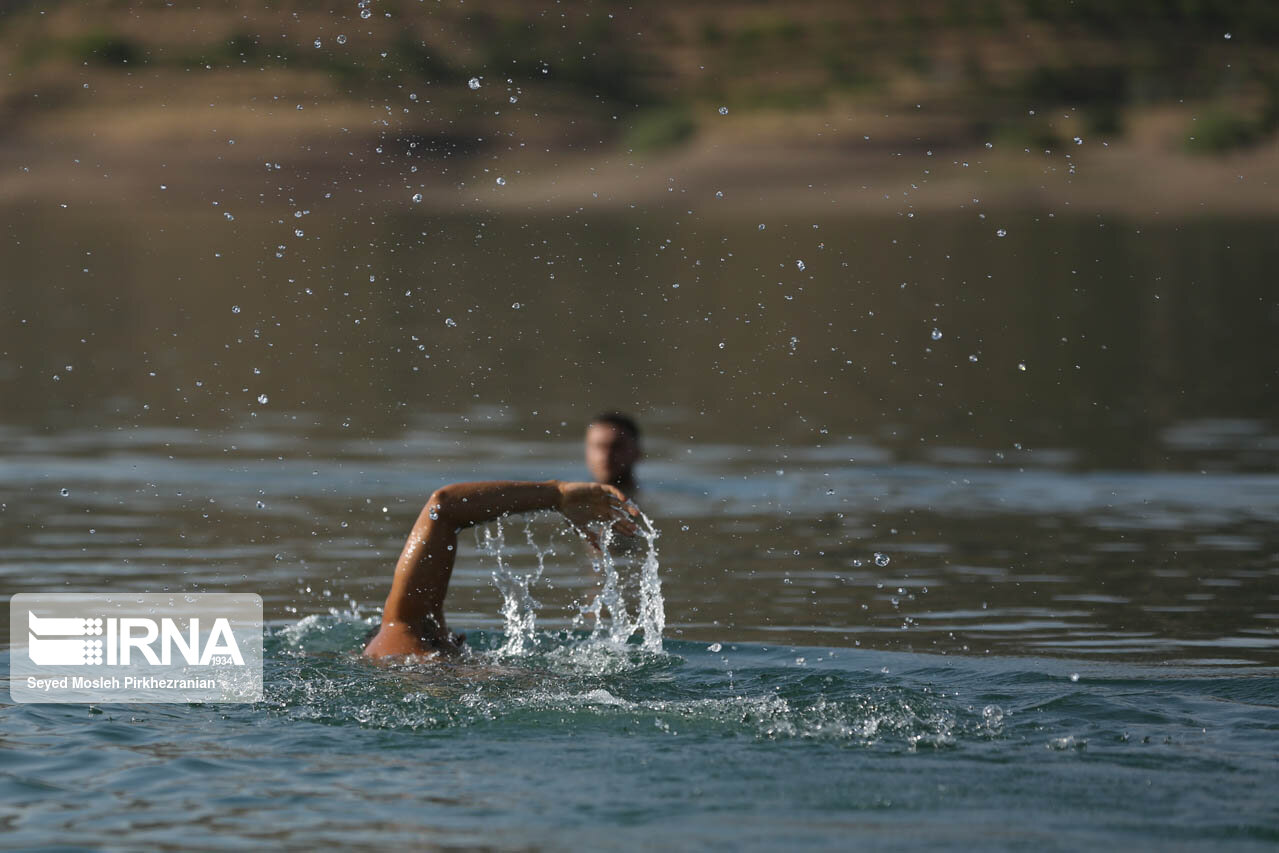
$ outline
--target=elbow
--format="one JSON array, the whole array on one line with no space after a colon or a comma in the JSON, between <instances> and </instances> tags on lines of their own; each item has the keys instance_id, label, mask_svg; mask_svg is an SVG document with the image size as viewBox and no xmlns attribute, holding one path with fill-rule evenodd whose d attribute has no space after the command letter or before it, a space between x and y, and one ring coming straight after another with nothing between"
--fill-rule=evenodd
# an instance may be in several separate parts
<instances>
[{"instance_id":1,"label":"elbow","mask_svg":"<svg viewBox=\"0 0 1279 853\"><path fill-rule=\"evenodd\" d=\"M449 519L454 513L456 505L456 497L448 485L435 490L430 496L425 507L424 514L432 521Z\"/></svg>"}]
</instances>

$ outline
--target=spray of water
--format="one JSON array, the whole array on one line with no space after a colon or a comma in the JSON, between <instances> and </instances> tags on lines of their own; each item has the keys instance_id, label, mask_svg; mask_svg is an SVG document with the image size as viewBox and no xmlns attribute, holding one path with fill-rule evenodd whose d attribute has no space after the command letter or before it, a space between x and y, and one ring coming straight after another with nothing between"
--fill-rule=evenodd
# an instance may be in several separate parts
<instances>
[{"instance_id":1,"label":"spray of water","mask_svg":"<svg viewBox=\"0 0 1279 853\"><path fill-rule=\"evenodd\" d=\"M592 529L599 541L599 549L591 549L592 568L602 579L600 589L588 604L580 607L573 626L582 628L590 620L592 644L625 645L633 635L642 634L642 649L651 652L661 652L665 619L656 542L659 532L650 519L641 512L637 538L621 537L603 522ZM531 590L544 574L546 557L556 554L552 547L540 547L534 539L532 524L525 522L525 539L538 560L535 570L522 572L513 568L506 549L504 524L499 520L477 532L479 551L493 557L496 565L491 577L503 598L502 611L505 622L505 643L498 653L517 657L532 651L536 642L536 623L539 604ZM627 592L628 587L636 587L633 614Z\"/></svg>"},{"instance_id":2,"label":"spray of water","mask_svg":"<svg viewBox=\"0 0 1279 853\"><path fill-rule=\"evenodd\" d=\"M505 622L505 642L499 653L505 655L519 656L531 650L534 644L537 613L540 603L532 596L531 588L541 577L545 569L545 558L556 553L550 546L543 549L535 541L531 524L525 523L525 536L536 557L537 567L534 571L521 573L512 568L505 552L505 533L502 519L478 531L479 551L494 557L497 566L491 575L503 599L502 612Z\"/></svg>"}]
</instances>

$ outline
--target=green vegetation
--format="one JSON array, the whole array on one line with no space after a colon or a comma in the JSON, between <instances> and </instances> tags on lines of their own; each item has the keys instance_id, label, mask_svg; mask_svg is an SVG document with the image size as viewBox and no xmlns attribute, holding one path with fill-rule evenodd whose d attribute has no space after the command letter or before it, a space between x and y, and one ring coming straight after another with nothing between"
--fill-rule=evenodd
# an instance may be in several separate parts
<instances>
[{"instance_id":1,"label":"green vegetation","mask_svg":"<svg viewBox=\"0 0 1279 853\"><path fill-rule=\"evenodd\" d=\"M1091 0L1077 0L1067 3L1056 0L1023 0L1022 7L1030 19L1049 23L1084 27L1103 34L1118 35L1139 35L1174 31L1199 34L1219 39L1227 32L1261 43L1272 42L1279 34L1279 5L1269 0L1233 0L1227 3L1214 0Z\"/></svg>"},{"instance_id":2,"label":"green vegetation","mask_svg":"<svg viewBox=\"0 0 1279 853\"><path fill-rule=\"evenodd\" d=\"M1027 75L1022 87L1025 100L1036 108L1059 107L1076 107L1081 109L1088 118L1088 129L1096 134L1115 135L1121 131L1121 109L1129 99L1128 70L1117 64L1089 67L1056 68L1041 66L1034 69Z\"/></svg>"},{"instance_id":3,"label":"green vegetation","mask_svg":"<svg viewBox=\"0 0 1279 853\"><path fill-rule=\"evenodd\" d=\"M132 40L100 30L94 30L72 38L63 43L63 48L67 56L89 63L100 65L136 65L142 62L143 52L140 46Z\"/></svg>"},{"instance_id":4,"label":"green vegetation","mask_svg":"<svg viewBox=\"0 0 1279 853\"><path fill-rule=\"evenodd\" d=\"M836 104L867 115L920 114L946 124L949 144L973 144L995 134L1038 146L1062 135L1045 116L1080 115L1087 131L1116 139L1137 111L1164 106L1203 113L1187 132L1188 149L1210 154L1263 143L1279 126L1279 2L1244 0L1227 4L1202 0L974 0L904 0L896 5L867 0L815 0L787 7L741 0L706 7L652 0L639 12L570 5L552 15L515 5L441 7L387 2L369 19L360 19L358 6L336 12L316 4L231 0L216 9L143 4L125 24L119 0L51 0L40 8L24 6L0 16L0 57L13 72L0 83L0 103L23 101L27 74L80 76L86 63L104 75L125 74L144 64L151 72L270 70L275 76L306 72L310 91L317 73L330 78L329 97L366 101L421 82L447 84L435 105L478 103L463 84L472 75L538 92L543 106L615 127L615 141L637 150L654 150L686 142L697 130L693 115L707 103L732 105L735 120L754 112L829 111ZM519 110L465 112L453 121L498 125ZM614 115L632 115L629 126L611 121Z\"/></svg>"},{"instance_id":5,"label":"green vegetation","mask_svg":"<svg viewBox=\"0 0 1279 853\"><path fill-rule=\"evenodd\" d=\"M690 139L696 133L696 124L686 108L658 108L640 111L634 115L626 132L624 142L625 147L638 153L650 152L673 146Z\"/></svg>"},{"instance_id":6,"label":"green vegetation","mask_svg":"<svg viewBox=\"0 0 1279 853\"><path fill-rule=\"evenodd\" d=\"M1186 139L1186 148L1194 153L1213 154L1226 152L1256 143L1270 129L1259 119L1224 108L1216 108L1199 116L1192 123Z\"/></svg>"}]
</instances>

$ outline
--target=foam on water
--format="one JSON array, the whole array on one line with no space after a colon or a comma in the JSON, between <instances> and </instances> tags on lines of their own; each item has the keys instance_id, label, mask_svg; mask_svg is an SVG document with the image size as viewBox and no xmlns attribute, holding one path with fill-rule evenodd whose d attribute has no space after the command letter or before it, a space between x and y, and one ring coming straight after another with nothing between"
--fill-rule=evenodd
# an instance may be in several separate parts
<instances>
[{"instance_id":1,"label":"foam on water","mask_svg":"<svg viewBox=\"0 0 1279 853\"><path fill-rule=\"evenodd\" d=\"M261 846L261 825L297 846L387 846L416 838L445 846L585 846L605 833L620 846L707 846L828 849L856 826L855 840L882 848L929 838L966 848L1165 846L1188 844L1268 849L1279 836L1273 812L1276 671L1208 670L1033 658L965 658L844 649L667 640L661 652L646 650L638 634L622 645L580 631L538 632L524 652L511 656L504 632L472 632L463 658L443 663L376 663L359 657L361 642L378 617L353 607L266 626L264 701L248 705L128 706L0 706L7 751L0 784L14 816L6 840L27 848L54 834L69 846L94 847L105 827L126 829L155 846L184 847L194 818L212 827L202 846Z\"/></svg>"},{"instance_id":2,"label":"foam on water","mask_svg":"<svg viewBox=\"0 0 1279 853\"><path fill-rule=\"evenodd\" d=\"M523 729L572 718L572 725L618 732L642 727L673 735L681 732L768 739L814 739L871 745L887 743L907 747L952 745L960 735L990 736L987 718L969 713L928 691L867 682L838 666L811 668L788 659L763 667L744 662L747 672L735 672L725 655L709 656L702 645L679 643L681 654L651 648L647 636L620 643L595 631L544 633L513 645L510 635L474 631L462 659L445 663L374 664L355 656L361 639L378 618L334 611L269 629L266 707L290 719L391 729L465 728L497 722Z\"/></svg>"}]
</instances>

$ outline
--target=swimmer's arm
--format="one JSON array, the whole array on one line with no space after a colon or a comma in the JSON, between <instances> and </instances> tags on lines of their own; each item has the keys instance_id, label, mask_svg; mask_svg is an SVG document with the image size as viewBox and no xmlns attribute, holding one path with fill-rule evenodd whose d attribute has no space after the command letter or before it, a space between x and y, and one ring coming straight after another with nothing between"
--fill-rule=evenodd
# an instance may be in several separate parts
<instances>
[{"instance_id":1,"label":"swimmer's arm","mask_svg":"<svg viewBox=\"0 0 1279 853\"><path fill-rule=\"evenodd\" d=\"M459 530L509 514L555 508L579 526L590 520L615 516L625 499L616 488L585 483L567 483L551 480L542 482L502 481L456 483L436 490L425 505L409 535L396 566L391 589L384 607L381 630L365 651L373 656L422 652L419 639L432 643L450 643L443 607L456 556ZM634 524L622 520L618 527L625 532L634 532Z\"/></svg>"},{"instance_id":2,"label":"swimmer's arm","mask_svg":"<svg viewBox=\"0 0 1279 853\"><path fill-rule=\"evenodd\" d=\"M552 508L558 505L559 491L557 481L533 482L494 481L458 483L442 487L432 494L416 520L399 557L383 614L383 628L402 625L424 633L424 639L435 642L446 640L448 633L443 607L455 561L459 530L488 521L507 513Z\"/></svg>"}]
</instances>

